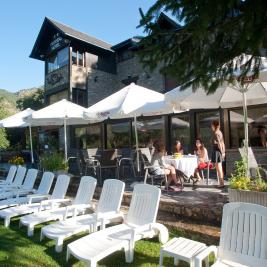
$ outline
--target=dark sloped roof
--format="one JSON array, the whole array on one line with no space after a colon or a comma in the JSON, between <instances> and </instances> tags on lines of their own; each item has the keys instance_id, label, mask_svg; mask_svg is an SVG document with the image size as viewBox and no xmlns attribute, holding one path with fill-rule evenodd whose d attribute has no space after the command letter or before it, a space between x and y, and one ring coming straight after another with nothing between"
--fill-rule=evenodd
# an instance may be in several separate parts
<instances>
[{"instance_id":1,"label":"dark sloped roof","mask_svg":"<svg viewBox=\"0 0 267 267\"><path fill-rule=\"evenodd\" d=\"M58 30L62 31L65 35L73 38L78 39L85 42L99 47L108 50L112 50L111 47L112 45L87 34L74 29L66 25L49 18L46 18L49 22L53 24Z\"/></svg>"}]
</instances>

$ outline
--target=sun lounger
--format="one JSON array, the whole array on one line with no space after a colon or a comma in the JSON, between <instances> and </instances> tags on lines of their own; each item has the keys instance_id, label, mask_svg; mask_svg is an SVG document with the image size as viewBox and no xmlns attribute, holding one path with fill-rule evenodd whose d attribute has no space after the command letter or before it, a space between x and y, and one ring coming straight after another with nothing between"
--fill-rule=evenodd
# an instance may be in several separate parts
<instances>
[{"instance_id":1,"label":"sun lounger","mask_svg":"<svg viewBox=\"0 0 267 267\"><path fill-rule=\"evenodd\" d=\"M82 176L80 183L75 199L70 203L72 204L65 207L61 207L55 208L51 210L47 210L33 213L33 214L26 215L20 218L20 225L25 225L28 229L28 236L32 236L34 233L34 227L39 224L46 222L57 220L61 220L81 214L85 212L87 208L92 208L92 200L94 193L97 181L95 178L88 176Z\"/></svg>"},{"instance_id":2,"label":"sun lounger","mask_svg":"<svg viewBox=\"0 0 267 267\"><path fill-rule=\"evenodd\" d=\"M70 243L67 248L67 261L71 255L72 255L92 267L96 267L98 261L115 252L123 249L125 253L126 262L133 262L134 250L135 242L144 238L151 238L159 234L161 242L167 242L168 238L168 231L165 226L162 225L155 222L159 204L160 196L160 189L154 186L146 184L137 184L134 188L133 194L128 214L126 216L123 224L107 228L98 232L96 232Z\"/></svg>"},{"instance_id":3,"label":"sun lounger","mask_svg":"<svg viewBox=\"0 0 267 267\"><path fill-rule=\"evenodd\" d=\"M22 204L30 204L34 202L40 202L40 201L48 198L48 194L51 188L53 182L54 176L55 175L51 172L44 172L41 181L37 190L32 190L33 194L28 195L23 197L17 195L15 198L11 198L4 200L0 201L0 210L8 207L15 206Z\"/></svg>"},{"instance_id":4,"label":"sun lounger","mask_svg":"<svg viewBox=\"0 0 267 267\"><path fill-rule=\"evenodd\" d=\"M64 240L69 237L79 233L88 231L92 232L97 230L97 225L104 229L105 225L115 220L120 220L121 222L123 216L120 210L121 203L125 185L122 181L115 179L106 179L104 183L100 198L98 203L97 208L95 213L78 216L52 224L46 226L41 229L41 240L45 236L56 241L56 251L61 253L62 249Z\"/></svg>"},{"instance_id":5,"label":"sun lounger","mask_svg":"<svg viewBox=\"0 0 267 267\"><path fill-rule=\"evenodd\" d=\"M211 246L196 256L195 263L195 267L201 267L203 259L204 259L211 253L215 254L216 261L211 267L267 267L267 231L266 227L267 223L267 208L259 205L246 203L237 203L231 203L224 205L220 240L219 247Z\"/></svg>"},{"instance_id":6,"label":"sun lounger","mask_svg":"<svg viewBox=\"0 0 267 267\"><path fill-rule=\"evenodd\" d=\"M47 209L51 209L55 207L57 207L61 204L70 200L65 200L64 198L69 184L70 178L68 175L59 175L56 182L53 192L51 196L46 196L50 199L44 200L39 203L34 203L22 205L14 207L7 208L2 210L0 210L0 218L4 219L4 227L8 227L10 223L10 219L17 216L22 215L23 215Z\"/></svg>"},{"instance_id":7,"label":"sun lounger","mask_svg":"<svg viewBox=\"0 0 267 267\"><path fill-rule=\"evenodd\" d=\"M15 196L19 197L20 196L26 195L32 192L33 190L34 184L36 180L38 172L38 170L36 169L28 169L26 176L23 183L20 187L7 189L7 191L0 193L0 199L4 199L11 198Z\"/></svg>"},{"instance_id":8,"label":"sun lounger","mask_svg":"<svg viewBox=\"0 0 267 267\"><path fill-rule=\"evenodd\" d=\"M14 166L11 166L9 170L5 180L1 180L0 182L0 186L9 185L12 183L16 173L17 169L17 167L13 165Z\"/></svg>"},{"instance_id":9,"label":"sun lounger","mask_svg":"<svg viewBox=\"0 0 267 267\"><path fill-rule=\"evenodd\" d=\"M1 185L0 186L0 193L4 192L8 190L19 188L21 186L25 176L27 169L25 167L19 166L17 169L17 171L14 179L12 183L11 184Z\"/></svg>"}]
</instances>

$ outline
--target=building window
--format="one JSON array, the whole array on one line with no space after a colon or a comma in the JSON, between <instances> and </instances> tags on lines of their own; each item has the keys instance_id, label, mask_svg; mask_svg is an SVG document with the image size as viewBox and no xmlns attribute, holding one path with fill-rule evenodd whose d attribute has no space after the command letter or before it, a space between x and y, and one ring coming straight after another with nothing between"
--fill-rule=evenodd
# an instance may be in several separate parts
<instances>
[{"instance_id":1,"label":"building window","mask_svg":"<svg viewBox=\"0 0 267 267\"><path fill-rule=\"evenodd\" d=\"M138 135L139 147L148 147L152 148L155 140L165 140L165 127L164 118L162 117L156 117L158 118L144 119L138 119L137 124ZM133 126L133 132L134 130L134 124Z\"/></svg>"},{"instance_id":2,"label":"building window","mask_svg":"<svg viewBox=\"0 0 267 267\"><path fill-rule=\"evenodd\" d=\"M253 147L261 147L267 148L267 106L259 106L257 107L248 107L248 113L249 135L249 145ZM242 146L244 138L243 110L241 107L236 109L232 109L229 111L230 127L230 138L231 136L230 143L232 148L237 148Z\"/></svg>"},{"instance_id":3,"label":"building window","mask_svg":"<svg viewBox=\"0 0 267 267\"><path fill-rule=\"evenodd\" d=\"M72 54L72 64L74 65L81 66L81 67L85 66L84 61L84 53L78 51L73 49Z\"/></svg>"},{"instance_id":4,"label":"building window","mask_svg":"<svg viewBox=\"0 0 267 267\"><path fill-rule=\"evenodd\" d=\"M220 118L219 111L209 111L205 112L198 112L196 115L197 138L201 138L205 146L208 150L210 152L211 152L212 146L211 140L212 136L211 128L211 124L213 120L220 120Z\"/></svg>"},{"instance_id":5,"label":"building window","mask_svg":"<svg viewBox=\"0 0 267 267\"><path fill-rule=\"evenodd\" d=\"M87 91L83 89L81 89L73 88L72 95L72 102L73 102L84 107L87 107Z\"/></svg>"},{"instance_id":6,"label":"building window","mask_svg":"<svg viewBox=\"0 0 267 267\"><path fill-rule=\"evenodd\" d=\"M96 148L100 148L101 146L101 124L94 124L87 127L79 127L75 128L75 143L76 143L75 147L78 149Z\"/></svg>"},{"instance_id":7,"label":"building window","mask_svg":"<svg viewBox=\"0 0 267 267\"><path fill-rule=\"evenodd\" d=\"M125 121L127 122L112 123L108 123L107 126L107 147L108 149L115 148L124 148L131 147L131 122L129 121Z\"/></svg>"},{"instance_id":8,"label":"building window","mask_svg":"<svg viewBox=\"0 0 267 267\"><path fill-rule=\"evenodd\" d=\"M187 114L183 114L179 115L176 115L171 118L171 143L172 149L173 151L173 147L176 140L178 140L181 142L184 149L185 153L190 153L190 126L189 115Z\"/></svg>"},{"instance_id":9,"label":"building window","mask_svg":"<svg viewBox=\"0 0 267 267\"><path fill-rule=\"evenodd\" d=\"M68 64L69 58L69 49L70 48L66 47L57 52L57 53L53 55L48 58L48 73L49 73L64 66Z\"/></svg>"}]
</instances>

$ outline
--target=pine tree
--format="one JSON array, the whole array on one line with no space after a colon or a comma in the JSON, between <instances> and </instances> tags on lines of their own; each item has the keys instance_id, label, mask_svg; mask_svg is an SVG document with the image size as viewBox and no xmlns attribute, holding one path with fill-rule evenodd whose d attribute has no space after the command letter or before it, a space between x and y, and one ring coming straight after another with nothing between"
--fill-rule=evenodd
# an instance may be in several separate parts
<instances>
[{"instance_id":1,"label":"pine tree","mask_svg":"<svg viewBox=\"0 0 267 267\"><path fill-rule=\"evenodd\" d=\"M147 36L140 41L141 48L139 52L140 59L144 66L153 69L157 66L160 61L163 65L162 72L169 75L176 77L185 87L191 85L195 88L202 86L209 92L213 92L223 81L227 80L231 82L234 78L234 72L237 66L242 60L241 56L239 61L233 61L233 59L245 53L253 56L244 66L240 77L242 81L247 74L251 70L253 61L253 72L257 75L260 69L261 61L259 56L263 56L266 52L267 44L267 0L169 0L158 0L145 14L140 10L141 16L140 27L144 27ZM181 26L175 29L163 28L156 22L161 12L165 12L170 15L179 22Z\"/></svg>"}]
</instances>

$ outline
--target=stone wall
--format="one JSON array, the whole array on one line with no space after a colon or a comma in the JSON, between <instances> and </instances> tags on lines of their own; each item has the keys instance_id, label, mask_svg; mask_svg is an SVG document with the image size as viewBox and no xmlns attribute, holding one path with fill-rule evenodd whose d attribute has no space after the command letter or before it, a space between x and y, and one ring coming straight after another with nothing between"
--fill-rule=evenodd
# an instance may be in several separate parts
<instances>
[{"instance_id":1,"label":"stone wall","mask_svg":"<svg viewBox=\"0 0 267 267\"><path fill-rule=\"evenodd\" d=\"M47 91L64 85L68 85L69 81L69 67L70 66L66 65L50 73L48 73L45 77L45 91Z\"/></svg>"},{"instance_id":2,"label":"stone wall","mask_svg":"<svg viewBox=\"0 0 267 267\"><path fill-rule=\"evenodd\" d=\"M137 56L134 56L133 58L117 63L117 73L118 79L120 82L120 86L122 87L125 85L120 81L126 80L130 77L138 77L137 84L159 92L164 92L165 85L164 84L164 79L163 75L159 73L160 66L159 66L152 72L147 71L149 70L145 70L139 61Z\"/></svg>"},{"instance_id":3,"label":"stone wall","mask_svg":"<svg viewBox=\"0 0 267 267\"><path fill-rule=\"evenodd\" d=\"M226 172L229 178L234 169L234 165L235 161L241 160L241 156L238 150L239 149L228 149L226 152ZM267 149L253 148L253 151L258 164L263 164L267 165Z\"/></svg>"},{"instance_id":4,"label":"stone wall","mask_svg":"<svg viewBox=\"0 0 267 267\"><path fill-rule=\"evenodd\" d=\"M100 70L92 69L88 69L87 85L88 97L88 106L90 106L105 98L115 92L119 90L121 87L116 75L106 72Z\"/></svg>"}]
</instances>

